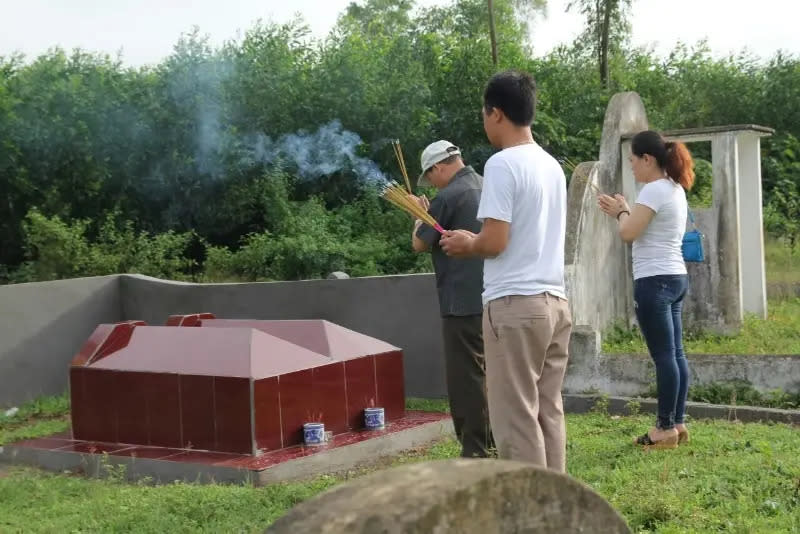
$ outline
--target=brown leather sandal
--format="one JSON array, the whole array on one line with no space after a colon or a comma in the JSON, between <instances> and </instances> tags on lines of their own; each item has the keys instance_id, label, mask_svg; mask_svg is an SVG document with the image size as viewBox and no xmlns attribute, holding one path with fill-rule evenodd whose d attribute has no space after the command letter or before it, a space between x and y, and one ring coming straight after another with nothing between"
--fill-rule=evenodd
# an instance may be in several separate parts
<instances>
[{"instance_id":1,"label":"brown leather sandal","mask_svg":"<svg viewBox=\"0 0 800 534\"><path fill-rule=\"evenodd\" d=\"M647 433L634 439L634 445L642 446L646 449L673 449L678 447L678 443L679 437L677 433L674 435L656 441L652 440L648 433Z\"/></svg>"}]
</instances>

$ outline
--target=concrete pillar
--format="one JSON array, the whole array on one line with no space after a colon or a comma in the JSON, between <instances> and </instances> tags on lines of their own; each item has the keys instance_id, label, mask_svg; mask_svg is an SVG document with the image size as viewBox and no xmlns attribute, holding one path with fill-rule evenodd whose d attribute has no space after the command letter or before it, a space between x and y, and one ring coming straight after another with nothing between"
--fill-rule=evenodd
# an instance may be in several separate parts
<instances>
[{"instance_id":1,"label":"concrete pillar","mask_svg":"<svg viewBox=\"0 0 800 534\"><path fill-rule=\"evenodd\" d=\"M629 158L632 153L632 143L630 139L626 139L621 142L620 149L620 158L622 194L627 200L630 206L633 206L640 190L643 184L638 184L635 179ZM633 276L632 265L632 246L629 244L623 245L625 257L626 275L627 283L625 287L626 301L626 313L627 317L626 321L629 327L633 325L635 321L635 310L633 306L633 284L632 280Z\"/></svg>"},{"instance_id":2,"label":"concrete pillar","mask_svg":"<svg viewBox=\"0 0 800 534\"><path fill-rule=\"evenodd\" d=\"M739 249L741 253L741 272L742 304L744 311L756 314L764 320L767 316L767 299L764 251L761 172L760 163L760 137L751 133L742 133L737 136L738 162L739 209L740 234Z\"/></svg>"},{"instance_id":3,"label":"concrete pillar","mask_svg":"<svg viewBox=\"0 0 800 534\"><path fill-rule=\"evenodd\" d=\"M717 219L719 271L718 303L726 327L735 329L740 327L743 317L742 311L741 260L739 251L740 237L739 207L740 195L738 187L738 156L736 135L732 133L725 133L712 138L712 156L713 178L712 192Z\"/></svg>"},{"instance_id":4,"label":"concrete pillar","mask_svg":"<svg viewBox=\"0 0 800 534\"><path fill-rule=\"evenodd\" d=\"M633 205L638 194L640 187L636 184L629 158L631 154L631 148L632 144L630 140L626 139L621 144L621 159L622 181L622 193L626 198L631 206Z\"/></svg>"}]
</instances>

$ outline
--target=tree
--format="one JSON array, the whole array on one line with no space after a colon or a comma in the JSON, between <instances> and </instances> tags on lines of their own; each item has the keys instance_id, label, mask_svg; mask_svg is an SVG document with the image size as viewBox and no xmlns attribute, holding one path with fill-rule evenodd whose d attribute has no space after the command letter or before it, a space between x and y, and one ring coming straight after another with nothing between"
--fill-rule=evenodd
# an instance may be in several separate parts
<instances>
[{"instance_id":1,"label":"tree","mask_svg":"<svg viewBox=\"0 0 800 534\"><path fill-rule=\"evenodd\" d=\"M494 11L493 0L487 0L488 4L491 47L493 66L497 69L497 53L496 32L494 18Z\"/></svg>"},{"instance_id":2,"label":"tree","mask_svg":"<svg viewBox=\"0 0 800 534\"><path fill-rule=\"evenodd\" d=\"M526 19L545 12L547 4L547 0L511 0L511 5L516 13L524 29L527 30L529 26ZM498 56L495 17L494 0L487 0L490 35L492 59L494 68L497 69L498 63Z\"/></svg>"},{"instance_id":3,"label":"tree","mask_svg":"<svg viewBox=\"0 0 800 534\"><path fill-rule=\"evenodd\" d=\"M631 6L632 0L571 0L567 5L567 12L576 7L586 18L586 28L581 38L588 43L592 43L593 51L596 56L600 78L603 87L607 88L609 83L609 51L616 49L627 38L630 32L630 25L627 19L628 12Z\"/></svg>"}]
</instances>

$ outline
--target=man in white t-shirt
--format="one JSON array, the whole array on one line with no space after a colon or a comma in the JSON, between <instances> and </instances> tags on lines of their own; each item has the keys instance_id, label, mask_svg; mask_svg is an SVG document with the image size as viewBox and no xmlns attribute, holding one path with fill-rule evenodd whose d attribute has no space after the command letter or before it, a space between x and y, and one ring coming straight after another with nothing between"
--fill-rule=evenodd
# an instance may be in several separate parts
<instances>
[{"instance_id":1,"label":"man in white t-shirt","mask_svg":"<svg viewBox=\"0 0 800 534\"><path fill-rule=\"evenodd\" d=\"M566 438L561 389L568 359L568 346L572 324L564 286L564 254L566 219L566 179L559 163L534 142L530 126L535 114L536 91L534 80L527 74L509 70L492 76L484 93L483 118L485 131L491 144L501 150L489 159L484 168L484 182L478 214L483 226L479 234L459 230L446 232L440 243L446 254L458 257L479 256L484 258L483 328L490 423L500 458L531 462L561 472L565 472Z\"/></svg>"}]
</instances>

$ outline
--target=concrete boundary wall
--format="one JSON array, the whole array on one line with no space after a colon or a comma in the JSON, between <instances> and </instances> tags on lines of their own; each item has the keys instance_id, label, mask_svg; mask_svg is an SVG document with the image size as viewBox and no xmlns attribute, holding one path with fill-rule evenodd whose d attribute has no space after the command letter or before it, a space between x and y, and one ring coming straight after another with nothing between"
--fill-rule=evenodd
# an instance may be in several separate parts
<instances>
[{"instance_id":1,"label":"concrete boundary wall","mask_svg":"<svg viewBox=\"0 0 800 534\"><path fill-rule=\"evenodd\" d=\"M635 396L645 393L655 384L655 368L649 354L601 354L600 333L588 327L578 327L573 330L570 346L570 359L563 389L565 393L579 394L589 391L599 391L610 395ZM788 393L800 393L800 355L747 355L687 354L690 371L690 384L708 384L714 382L730 382L743 380L750 383L754 389L763 392L778 389Z\"/></svg>"},{"instance_id":2,"label":"concrete boundary wall","mask_svg":"<svg viewBox=\"0 0 800 534\"><path fill-rule=\"evenodd\" d=\"M161 326L170 314L212 312L220 317L246 319L324 319L403 348L404 352L406 396L438 399L446 396L442 343L434 276L418 275L290 282L225 284L197 284L165 281L136 275L126 275L0 286L0 406L15 405L42 395L60 394L67 389L69 361L98 324L137 319ZM570 360L564 391L568 393L599 391L612 395L637 395L649 389L654 380L653 364L647 355L605 355L600 353L600 333L589 326L575 326L570 345ZM800 356L688 355L694 383L745 379L761 391L779 388L787 392L800 392Z\"/></svg>"},{"instance_id":3,"label":"concrete boundary wall","mask_svg":"<svg viewBox=\"0 0 800 534\"><path fill-rule=\"evenodd\" d=\"M77 350L99 323L122 321L119 276L109 276L0 286L0 406L24 402L39 396L60 394L66 390L69 363Z\"/></svg>"},{"instance_id":4,"label":"concrete boundary wall","mask_svg":"<svg viewBox=\"0 0 800 534\"><path fill-rule=\"evenodd\" d=\"M440 317L434 277L431 273L417 275L289 282L219 284L200 284L166 281L138 275L125 275L0 286L0 406L18 404L39 396L63 393L67 387L69 362L98 324L137 319L152 325L163 325L169 315L210 311L220 317L238 319L324 319L395 345L404 349L406 396L434 398L446 396Z\"/></svg>"}]
</instances>

